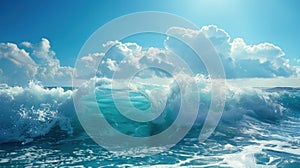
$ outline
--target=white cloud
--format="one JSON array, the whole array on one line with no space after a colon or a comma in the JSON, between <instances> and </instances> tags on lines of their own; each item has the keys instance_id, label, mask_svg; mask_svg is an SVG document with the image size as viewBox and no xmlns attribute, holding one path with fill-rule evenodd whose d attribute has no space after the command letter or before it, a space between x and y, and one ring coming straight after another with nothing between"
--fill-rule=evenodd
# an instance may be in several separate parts
<instances>
[{"instance_id":1,"label":"white cloud","mask_svg":"<svg viewBox=\"0 0 300 168\"><path fill-rule=\"evenodd\" d=\"M45 84L53 85L60 84L64 83L71 84L71 79L73 71L73 68L67 66L61 67L60 62L56 57L55 59L55 52L51 50L50 42L45 38L42 38L41 42L38 44L32 44L28 45L32 48L31 56L35 62L39 65L38 68L38 72L34 79L36 79L43 82Z\"/></svg>"},{"instance_id":2,"label":"white cloud","mask_svg":"<svg viewBox=\"0 0 300 168\"><path fill-rule=\"evenodd\" d=\"M33 78L37 73L38 66L37 65L31 58L29 54L25 50L18 48L17 44L9 43L0 43L0 65L1 69L0 82L3 83L8 83L13 85L21 83L20 84L22 85L26 83L28 83L24 81L27 81Z\"/></svg>"},{"instance_id":3,"label":"white cloud","mask_svg":"<svg viewBox=\"0 0 300 168\"><path fill-rule=\"evenodd\" d=\"M118 65L117 65L115 60L111 60L109 57L106 62L107 66L108 69L112 71L118 71L119 70Z\"/></svg>"},{"instance_id":4,"label":"white cloud","mask_svg":"<svg viewBox=\"0 0 300 168\"><path fill-rule=\"evenodd\" d=\"M200 30L194 30L178 27L173 27L168 30L168 34L169 34L189 40L194 41L202 33L209 39L219 55L223 64L227 78L264 78L285 77L296 76L299 72L295 67L290 65L289 59L285 58L285 54L281 48L271 43L262 43L255 45L249 45L241 38L232 39L227 32L214 25L203 26ZM124 43L117 41L110 41L103 45L105 47L110 48L106 54L102 53L99 59L91 55L80 58L88 68L91 62L101 62L94 70L93 75L100 74L100 76L111 77L115 71L122 70L122 69L130 71L137 70L147 66L167 67L172 69L181 68L181 65L173 59L167 49L150 48L144 49L136 43ZM165 42L165 47L174 51L189 65L191 69L197 73L207 73L205 67L201 61L196 59L195 53L191 52L188 47L175 42L169 37Z\"/></svg>"},{"instance_id":5,"label":"white cloud","mask_svg":"<svg viewBox=\"0 0 300 168\"><path fill-rule=\"evenodd\" d=\"M287 77L295 74L295 69L289 64L289 60L283 57L285 54L280 47L274 45L270 43L261 43L257 45L247 45L242 38L235 38L231 44L230 56L235 62L245 73L237 74L237 77L273 77L282 76Z\"/></svg>"},{"instance_id":6,"label":"white cloud","mask_svg":"<svg viewBox=\"0 0 300 168\"><path fill-rule=\"evenodd\" d=\"M211 25L207 26L203 26L198 33L202 33L208 38L209 38L212 43L218 52L220 54L224 55L228 54L229 50L231 46L230 45L230 36L225 30L221 29L214 25Z\"/></svg>"},{"instance_id":7,"label":"white cloud","mask_svg":"<svg viewBox=\"0 0 300 168\"><path fill-rule=\"evenodd\" d=\"M0 63L2 71L0 78L0 83L6 83L10 85L24 85L28 84L29 80L39 80L44 84L49 85L70 84L73 68L60 66L60 61L55 58L55 52L51 50L50 42L46 39L44 37L39 44L33 44L26 42L20 43L25 47L31 52L24 51L26 50L19 48L16 44L10 43L0 43Z\"/></svg>"},{"instance_id":8,"label":"white cloud","mask_svg":"<svg viewBox=\"0 0 300 168\"><path fill-rule=\"evenodd\" d=\"M225 31L213 25L208 26L204 26L199 30L191 30L183 28L172 27L169 32L172 35L181 35L181 37L188 37L187 40L192 40L196 39L202 33L210 40L216 51L219 55L222 61L225 71L227 78L240 78L263 77L280 77L278 76L286 77L293 76L297 74L295 67L291 66L288 59L284 57L285 55L281 48L273 44L269 43L262 43L255 45L251 45L247 44L242 38L236 38L231 41L229 34ZM170 41L168 45L173 45Z\"/></svg>"},{"instance_id":9,"label":"white cloud","mask_svg":"<svg viewBox=\"0 0 300 168\"><path fill-rule=\"evenodd\" d=\"M86 67L86 68L90 68L95 69L97 68L99 62L105 54L103 53L95 53L82 57L81 57L80 61L85 63Z\"/></svg>"},{"instance_id":10,"label":"white cloud","mask_svg":"<svg viewBox=\"0 0 300 168\"><path fill-rule=\"evenodd\" d=\"M23 45L23 46L28 48L32 48L32 44L29 42L22 42L21 45Z\"/></svg>"},{"instance_id":11,"label":"white cloud","mask_svg":"<svg viewBox=\"0 0 300 168\"><path fill-rule=\"evenodd\" d=\"M299 67L290 65L290 60L285 58L285 54L281 48L271 43L262 43L254 45L247 44L244 39L240 38L231 39L230 34L214 25L203 26L200 30L193 30L176 27L171 27L167 33L183 37L188 40L195 40L202 33L209 39L219 55L223 64L227 78L254 78L258 77L263 78L284 77L297 76L300 72ZM81 68L76 70L76 77L86 79L96 76L112 77L113 73L120 71L136 71L148 66L157 67L161 67L173 71L182 69L183 65L179 63L168 49L180 50L182 59L193 69L198 69L200 73L205 73L205 66L193 57L193 52L187 50L187 46L181 46L177 43L173 43L168 38L165 43L167 49L149 48L145 49L135 43L123 43L119 41L110 41L103 45L103 47L109 49L106 53L92 53L80 58L77 65ZM55 52L51 50L51 46L49 40L43 38L40 43L34 44L27 42L20 43L24 49L19 48L16 44L10 43L0 43L0 83L6 83L10 85L22 85L27 84L29 80L36 79L47 85L53 85L65 83L70 84L73 68L60 65L60 61L55 56ZM299 59L295 62L300 63Z\"/></svg>"},{"instance_id":12,"label":"white cloud","mask_svg":"<svg viewBox=\"0 0 300 168\"><path fill-rule=\"evenodd\" d=\"M269 60L273 60L278 59L283 56L285 55L281 48L270 43L261 43L257 45L247 45L242 38L235 38L231 44L230 55L230 56L234 58L241 59L256 59L262 61L260 62L265 62Z\"/></svg>"},{"instance_id":13,"label":"white cloud","mask_svg":"<svg viewBox=\"0 0 300 168\"><path fill-rule=\"evenodd\" d=\"M163 66L164 67L168 66L170 67L172 66L169 59L169 53L165 50L154 48L143 49L142 47L135 43L124 43L117 41L110 41L103 45L109 49L106 53L96 53L90 54L86 56L81 57L79 63L78 61L77 70L76 74L78 78L84 78L86 79L94 77L95 74L106 77L112 77L115 72L124 70L130 72L137 71L148 66L159 67Z\"/></svg>"},{"instance_id":14,"label":"white cloud","mask_svg":"<svg viewBox=\"0 0 300 168\"><path fill-rule=\"evenodd\" d=\"M101 61L105 54L103 53L93 53L86 56L81 57L77 63L76 73L75 71L75 73L77 78L82 78L87 79L85 78L90 78L94 77L97 71L99 65L98 65Z\"/></svg>"}]
</instances>

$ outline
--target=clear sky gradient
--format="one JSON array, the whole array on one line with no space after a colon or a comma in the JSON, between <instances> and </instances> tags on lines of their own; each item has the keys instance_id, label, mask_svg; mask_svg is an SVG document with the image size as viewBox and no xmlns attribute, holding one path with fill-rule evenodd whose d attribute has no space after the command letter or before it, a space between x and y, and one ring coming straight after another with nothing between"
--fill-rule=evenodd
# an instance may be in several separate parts
<instances>
[{"instance_id":1,"label":"clear sky gradient","mask_svg":"<svg viewBox=\"0 0 300 168\"><path fill-rule=\"evenodd\" d=\"M103 1L99 0L86 1L80 0L77 1L67 0L18 1L0 0L0 42L12 42L18 44L24 41L29 41L35 43L39 42L43 37L47 38L51 43L52 49L56 52L56 56L60 59L62 65L68 65L73 66L77 55L81 47L93 32L97 30L100 26L117 17L134 12L149 11L160 11L173 13L183 17L191 21L200 27L207 25L213 24L225 30L230 34L232 38L241 37L249 44L255 44L263 42L270 42L281 47L293 65L293 60L300 57L300 50L299 46L300 42L300 14L299 10L300 6L300 1L294 0L262 0L188 0L184 1L180 0L126 0L122 1L112 0L107 0Z\"/></svg>"}]
</instances>

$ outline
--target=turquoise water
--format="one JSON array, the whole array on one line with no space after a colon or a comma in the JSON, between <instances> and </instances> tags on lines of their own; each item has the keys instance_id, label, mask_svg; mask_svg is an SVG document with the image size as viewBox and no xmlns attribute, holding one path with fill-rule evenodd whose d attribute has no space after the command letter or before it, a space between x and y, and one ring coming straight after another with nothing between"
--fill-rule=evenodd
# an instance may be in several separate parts
<instances>
[{"instance_id":1,"label":"turquoise water","mask_svg":"<svg viewBox=\"0 0 300 168\"><path fill-rule=\"evenodd\" d=\"M300 89L294 88L278 88L266 89L256 88L236 90L231 88L228 92L224 111L221 121L211 136L203 142L197 141L206 115L210 100L209 93L200 94L201 100L198 118L191 130L179 143L167 150L162 146L147 149L153 151L154 155L148 155L140 154L138 150L145 150L140 148L122 150L117 153L112 153L95 143L82 128L76 116L72 99L74 92L65 88L46 88L32 83L29 87L14 87L2 86L0 90L1 105L0 142L0 167L15 165L20 166L70 166L139 167L151 166L174 167L182 166L191 167L300 167ZM132 136L140 137L158 134L166 128L175 120L167 115L173 112L165 109L167 122L163 124L157 124L153 122L140 123L131 121L118 114L111 97L111 90L98 86L95 91L98 105L111 125L122 133ZM129 97L135 107L144 110L150 109L152 98L140 91L132 90ZM125 90L117 90L122 93Z\"/></svg>"}]
</instances>

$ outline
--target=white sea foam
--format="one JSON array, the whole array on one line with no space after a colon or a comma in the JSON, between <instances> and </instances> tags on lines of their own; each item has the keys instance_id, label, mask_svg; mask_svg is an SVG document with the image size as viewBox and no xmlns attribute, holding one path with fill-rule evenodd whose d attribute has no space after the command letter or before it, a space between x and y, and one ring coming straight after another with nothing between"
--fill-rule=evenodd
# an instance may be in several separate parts
<instances>
[{"instance_id":1,"label":"white sea foam","mask_svg":"<svg viewBox=\"0 0 300 168\"><path fill-rule=\"evenodd\" d=\"M17 86L11 87L5 84L0 84L0 98L1 102L0 109L0 143L15 141L20 141L29 142L33 138L47 134L56 126L69 133L72 133L73 129L77 129L72 126L76 115L73 106L72 95L77 94L84 93L92 88L96 88L119 89L130 89L131 92L142 93L138 96L145 96L148 101L157 109L164 109L160 106L164 106L167 101L166 107L175 111L178 110L178 102L181 97L174 79L170 78L151 78L151 80L136 78L129 84L122 83L123 80L115 81L112 88L112 80L107 78L94 78L85 83L78 91L65 90L62 88L46 88L35 82L30 82L27 87L19 87ZM297 103L300 99L300 95L297 89L292 92L282 89L276 89L270 90L246 87L242 88L233 85L227 84L225 88L226 96L226 103L221 121L230 122L235 122L241 119L246 115L264 121L274 121L279 120L285 116L285 112L292 111L299 111L300 107ZM202 125L209 107L211 98L211 86L210 79L200 75L193 77L198 84L200 97L200 106L196 125ZM182 78L181 83L189 84L188 78ZM185 93L193 99L193 90ZM136 98L131 101L141 101L146 99ZM164 122L164 120L157 120L153 123L159 123ZM152 92L154 90L159 88L159 92ZM175 114L170 117L175 119ZM74 124L79 126L79 123Z\"/></svg>"},{"instance_id":2,"label":"white sea foam","mask_svg":"<svg viewBox=\"0 0 300 168\"><path fill-rule=\"evenodd\" d=\"M61 126L61 128L71 133L72 129L71 127L67 128L66 126L69 119L68 111L62 111L64 106L71 100L72 91L70 90L66 91L62 88L53 88L51 89L45 88L39 84L34 82L30 82L28 87L17 87L19 86L11 87L7 86L1 87L0 92L0 97L1 101L0 112L1 119L0 126L0 143L7 142L15 141L19 141L30 142L32 138L46 134L57 124Z\"/></svg>"}]
</instances>

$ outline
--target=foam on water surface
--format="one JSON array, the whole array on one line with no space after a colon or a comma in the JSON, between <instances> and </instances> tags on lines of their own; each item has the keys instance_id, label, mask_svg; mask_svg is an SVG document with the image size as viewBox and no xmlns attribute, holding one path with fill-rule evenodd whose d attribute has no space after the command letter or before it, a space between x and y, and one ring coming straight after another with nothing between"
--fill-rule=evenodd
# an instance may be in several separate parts
<instances>
[{"instance_id":1,"label":"foam on water surface","mask_svg":"<svg viewBox=\"0 0 300 168\"><path fill-rule=\"evenodd\" d=\"M198 136L209 107L211 86L208 80L198 77L198 81L200 101L199 113L194 126L185 138L169 150L163 150L158 154L147 156L141 153L135 157L118 154L111 153L99 146L85 133L76 117L72 97L96 83L96 89L94 93L97 98L97 103L87 97L81 97L90 109L98 106L104 110L110 123L122 132L132 136L147 136L158 133L167 127L165 120L169 118L171 122L177 116L171 112L176 108L176 87L171 80L163 80L150 83L142 80L137 80L129 86L123 86L121 80L116 90L122 94L123 90L130 89L130 104L141 110L147 110L152 106L158 109L167 101L166 112L167 116L145 124L136 124L131 121L119 120L119 114L115 113L113 101L110 95L111 83L110 79L93 79L97 82L87 83L85 87L75 90L64 90L64 88L47 88L33 82L26 87L12 87L5 85L0 86L0 97L1 101L0 112L0 165L10 165L45 166L49 165L66 166L80 165L85 166L132 166L141 167L153 165L160 166L166 166L229 167L300 167L300 132L300 117L299 110L300 90L296 88L275 88L271 89L251 88L238 88L231 85L226 86L226 103L220 123L211 137L202 143L198 142ZM133 154L136 150L146 150L141 148L132 150ZM150 150L162 150L158 147ZM159 94L152 91L159 90ZM122 99L122 95L117 98Z\"/></svg>"}]
</instances>

